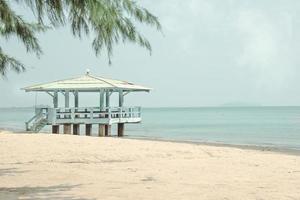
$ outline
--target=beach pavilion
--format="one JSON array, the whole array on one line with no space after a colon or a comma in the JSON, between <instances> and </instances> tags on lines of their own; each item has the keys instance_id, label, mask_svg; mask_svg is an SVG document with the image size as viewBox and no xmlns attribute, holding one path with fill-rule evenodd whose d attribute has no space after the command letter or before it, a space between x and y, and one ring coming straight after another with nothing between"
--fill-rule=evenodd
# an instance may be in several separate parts
<instances>
[{"instance_id":1,"label":"beach pavilion","mask_svg":"<svg viewBox=\"0 0 300 200\"><path fill-rule=\"evenodd\" d=\"M43 84L39 84L23 88L21 88L27 92L44 92L50 95L53 100L53 107L39 107L35 108L35 114L26 124L26 131L39 132L45 125L52 125L52 133L58 134L60 130L60 126L63 126L63 133L78 135L80 134L80 125L85 125L85 135L91 135L92 129L92 125L98 125L98 136L107 136L111 135L111 125L117 124L118 136L124 136L124 123L137 123L141 122L141 107L124 107L124 96L132 92L148 92L152 89L125 81L110 79L92 75L87 71L85 75L78 77L51 82ZM94 107L79 107L79 99L80 93L99 93L99 104ZM110 96L114 93L118 93L118 105L114 106L110 105ZM64 99L64 105L60 107L58 99L61 94ZM74 107L70 107L70 95L74 95Z\"/></svg>"}]
</instances>

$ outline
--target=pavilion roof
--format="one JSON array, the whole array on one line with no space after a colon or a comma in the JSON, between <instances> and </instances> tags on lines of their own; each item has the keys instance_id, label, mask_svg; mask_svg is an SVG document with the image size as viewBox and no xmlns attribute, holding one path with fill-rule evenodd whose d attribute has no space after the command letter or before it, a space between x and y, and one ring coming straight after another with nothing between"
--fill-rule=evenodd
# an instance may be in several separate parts
<instances>
[{"instance_id":1,"label":"pavilion roof","mask_svg":"<svg viewBox=\"0 0 300 200\"><path fill-rule=\"evenodd\" d=\"M23 88L21 88L27 92L32 91L63 91L67 90L74 91L79 91L94 92L98 91L102 89L107 89L113 91L119 90L121 89L125 91L144 91L148 92L152 89L150 88L139 85L134 84L130 82L125 81L106 78L91 75L88 71L85 75L78 77L68 79L60 80L52 82L30 86Z\"/></svg>"}]
</instances>

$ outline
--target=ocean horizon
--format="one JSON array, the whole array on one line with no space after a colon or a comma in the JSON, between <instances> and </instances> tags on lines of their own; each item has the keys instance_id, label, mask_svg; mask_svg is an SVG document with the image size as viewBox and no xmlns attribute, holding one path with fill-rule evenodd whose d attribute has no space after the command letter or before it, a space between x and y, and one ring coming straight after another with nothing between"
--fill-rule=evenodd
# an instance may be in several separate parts
<instances>
[{"instance_id":1,"label":"ocean horizon","mask_svg":"<svg viewBox=\"0 0 300 200\"><path fill-rule=\"evenodd\" d=\"M261 106L257 107L179 107L142 108L142 123L138 124L126 124L125 128L127 137L158 139L196 142L219 143L234 145L247 145L262 146L293 149L300 150L300 106ZM25 131L25 122L33 116L34 112L34 107L17 107L13 108L0 108L0 129L4 129L19 132ZM50 126L46 126L41 132L50 132ZM112 126L112 134L116 133L116 127ZM98 133L95 125L93 129L93 134ZM82 127L81 135L84 132Z\"/></svg>"}]
</instances>

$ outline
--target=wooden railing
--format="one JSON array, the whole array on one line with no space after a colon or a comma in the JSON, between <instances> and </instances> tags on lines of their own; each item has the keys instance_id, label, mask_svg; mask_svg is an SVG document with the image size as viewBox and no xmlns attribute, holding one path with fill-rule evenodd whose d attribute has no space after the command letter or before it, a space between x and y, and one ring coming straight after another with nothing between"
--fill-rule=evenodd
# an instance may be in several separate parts
<instances>
[{"instance_id":1,"label":"wooden railing","mask_svg":"<svg viewBox=\"0 0 300 200\"><path fill-rule=\"evenodd\" d=\"M47 116L48 108L36 108L35 111L35 115L29 120L25 123L26 127L26 131L30 131L37 132L45 125L46 125L47 120Z\"/></svg>"},{"instance_id":2,"label":"wooden railing","mask_svg":"<svg viewBox=\"0 0 300 200\"><path fill-rule=\"evenodd\" d=\"M35 116L30 119L26 124L26 130L29 131L37 132L41 129L46 125L67 124L65 123L76 124L103 124L126 123L137 123L141 121L141 107L109 107L100 109L100 107L85 107L63 108L53 108L46 107L42 108L35 108Z\"/></svg>"},{"instance_id":3,"label":"wooden railing","mask_svg":"<svg viewBox=\"0 0 300 200\"><path fill-rule=\"evenodd\" d=\"M56 123L62 121L66 121L64 122L70 121L70 123L77 123L75 122L82 123L97 122L97 120L111 120L118 119L122 120L131 119L140 119L141 117L141 108L139 107L109 107L100 109L100 107L75 107L73 108L47 108L47 118L50 124L51 123Z\"/></svg>"}]
</instances>

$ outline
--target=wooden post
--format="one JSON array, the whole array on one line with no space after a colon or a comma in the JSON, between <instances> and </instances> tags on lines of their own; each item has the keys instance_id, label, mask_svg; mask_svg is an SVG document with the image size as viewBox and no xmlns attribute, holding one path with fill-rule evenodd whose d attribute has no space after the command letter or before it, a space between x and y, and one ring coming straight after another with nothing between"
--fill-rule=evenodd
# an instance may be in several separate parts
<instances>
[{"instance_id":1,"label":"wooden post","mask_svg":"<svg viewBox=\"0 0 300 200\"><path fill-rule=\"evenodd\" d=\"M71 124L67 123L63 125L63 133L66 134L71 134ZM69 108L69 91L65 91L65 108ZM68 118L71 116L65 115L64 118Z\"/></svg>"},{"instance_id":2,"label":"wooden post","mask_svg":"<svg viewBox=\"0 0 300 200\"><path fill-rule=\"evenodd\" d=\"M111 134L111 125L105 125L105 136L110 136Z\"/></svg>"},{"instance_id":3,"label":"wooden post","mask_svg":"<svg viewBox=\"0 0 300 200\"><path fill-rule=\"evenodd\" d=\"M91 136L92 128L92 124L86 124L85 127L86 125L85 129L86 127L86 136Z\"/></svg>"},{"instance_id":4,"label":"wooden post","mask_svg":"<svg viewBox=\"0 0 300 200\"><path fill-rule=\"evenodd\" d=\"M79 102L78 91L74 91L74 101L75 113L77 113L78 111L78 109L77 109L79 106ZM73 130L74 128L77 129L78 129L78 132L77 132L79 135L79 123L77 128L76 124L74 124L73 126ZM75 119L79 117L80 116L75 114L74 118ZM73 133L75 132L74 130Z\"/></svg>"},{"instance_id":5,"label":"wooden post","mask_svg":"<svg viewBox=\"0 0 300 200\"><path fill-rule=\"evenodd\" d=\"M123 116L122 110L124 98L123 95L123 90L119 90L119 100L120 114L119 118L122 118ZM118 137L123 137L124 135L124 123L118 123Z\"/></svg>"},{"instance_id":6,"label":"wooden post","mask_svg":"<svg viewBox=\"0 0 300 200\"><path fill-rule=\"evenodd\" d=\"M78 95L78 91L74 91L74 104L75 108L78 108L79 106L79 100Z\"/></svg>"},{"instance_id":7,"label":"wooden post","mask_svg":"<svg viewBox=\"0 0 300 200\"><path fill-rule=\"evenodd\" d=\"M63 129L63 133L66 134L71 134L71 124L64 124Z\"/></svg>"},{"instance_id":8,"label":"wooden post","mask_svg":"<svg viewBox=\"0 0 300 200\"><path fill-rule=\"evenodd\" d=\"M69 91L65 91L65 108L69 108L69 98L70 94L69 96Z\"/></svg>"},{"instance_id":9,"label":"wooden post","mask_svg":"<svg viewBox=\"0 0 300 200\"><path fill-rule=\"evenodd\" d=\"M100 103L99 101L100 105L100 111L103 111L104 109L104 91L102 88L100 91Z\"/></svg>"},{"instance_id":10,"label":"wooden post","mask_svg":"<svg viewBox=\"0 0 300 200\"><path fill-rule=\"evenodd\" d=\"M123 105L124 98L123 95L123 90L119 90L119 107L122 107Z\"/></svg>"},{"instance_id":11,"label":"wooden post","mask_svg":"<svg viewBox=\"0 0 300 200\"><path fill-rule=\"evenodd\" d=\"M100 92L99 105L100 111L99 118L101 118L105 117L102 113L104 110L105 112L104 107L104 94L105 94L103 89L101 89Z\"/></svg>"},{"instance_id":12,"label":"wooden post","mask_svg":"<svg viewBox=\"0 0 300 200\"><path fill-rule=\"evenodd\" d=\"M109 110L110 104L110 95L108 90L106 90L106 96L105 94L106 98L106 112L109 112L110 108ZM107 124L105 126L105 136L110 136L111 134L111 125ZM110 118L110 114L109 114L105 116L108 118Z\"/></svg>"},{"instance_id":13,"label":"wooden post","mask_svg":"<svg viewBox=\"0 0 300 200\"><path fill-rule=\"evenodd\" d=\"M118 123L118 137L123 137L124 135L124 123Z\"/></svg>"},{"instance_id":14,"label":"wooden post","mask_svg":"<svg viewBox=\"0 0 300 200\"><path fill-rule=\"evenodd\" d=\"M110 95L108 90L106 90L106 107L108 108L110 105Z\"/></svg>"},{"instance_id":15,"label":"wooden post","mask_svg":"<svg viewBox=\"0 0 300 200\"><path fill-rule=\"evenodd\" d=\"M52 125L52 133L55 134L59 134L59 125Z\"/></svg>"},{"instance_id":16,"label":"wooden post","mask_svg":"<svg viewBox=\"0 0 300 200\"><path fill-rule=\"evenodd\" d=\"M105 125L101 124L99 124L98 132L98 136L101 137L105 136Z\"/></svg>"},{"instance_id":17,"label":"wooden post","mask_svg":"<svg viewBox=\"0 0 300 200\"><path fill-rule=\"evenodd\" d=\"M73 135L80 135L80 124L73 124Z\"/></svg>"},{"instance_id":18,"label":"wooden post","mask_svg":"<svg viewBox=\"0 0 300 200\"><path fill-rule=\"evenodd\" d=\"M53 104L54 108L58 108L58 93L56 90L53 95ZM52 128L52 133L55 134L59 134L59 125L53 125ZM54 117L56 118L56 114ZM54 113L56 113L55 111Z\"/></svg>"},{"instance_id":19,"label":"wooden post","mask_svg":"<svg viewBox=\"0 0 300 200\"><path fill-rule=\"evenodd\" d=\"M53 102L54 108L58 108L58 93L56 90L53 95Z\"/></svg>"}]
</instances>

